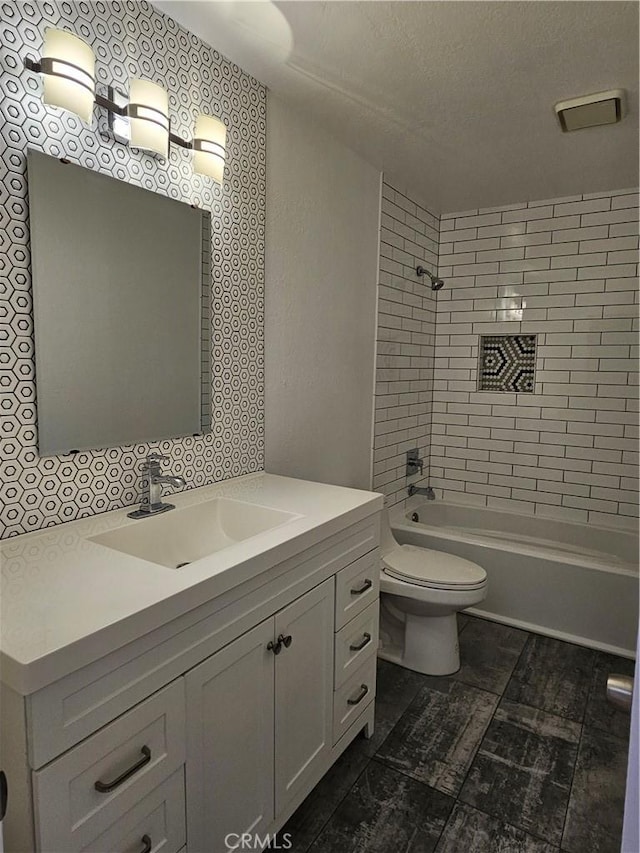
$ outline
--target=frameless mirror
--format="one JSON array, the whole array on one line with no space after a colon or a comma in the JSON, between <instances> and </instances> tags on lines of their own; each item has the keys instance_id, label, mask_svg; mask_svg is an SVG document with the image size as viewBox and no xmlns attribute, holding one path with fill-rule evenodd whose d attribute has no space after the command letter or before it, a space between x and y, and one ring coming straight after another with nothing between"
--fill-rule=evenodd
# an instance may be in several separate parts
<instances>
[{"instance_id":1,"label":"frameless mirror","mask_svg":"<svg viewBox=\"0 0 640 853\"><path fill-rule=\"evenodd\" d=\"M202 210L62 160L29 149L28 168L35 337L38 446L41 456L198 434L210 431L210 215Z\"/></svg>"}]
</instances>

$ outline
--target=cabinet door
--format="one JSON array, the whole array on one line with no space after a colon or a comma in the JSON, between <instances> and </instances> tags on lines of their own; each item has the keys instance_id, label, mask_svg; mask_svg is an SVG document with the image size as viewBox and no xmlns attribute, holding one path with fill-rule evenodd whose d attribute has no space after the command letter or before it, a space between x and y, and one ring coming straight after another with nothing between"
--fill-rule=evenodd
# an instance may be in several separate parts
<instances>
[{"instance_id":1,"label":"cabinet door","mask_svg":"<svg viewBox=\"0 0 640 853\"><path fill-rule=\"evenodd\" d=\"M276 636L291 637L290 645L283 644L282 652L275 658L276 709L275 714L276 771L275 775L276 797L276 814L280 813L287 804L304 787L315 784L327 754L331 747L332 724L334 581L333 577L306 594L276 615Z\"/></svg>"},{"instance_id":2,"label":"cabinet door","mask_svg":"<svg viewBox=\"0 0 640 853\"><path fill-rule=\"evenodd\" d=\"M187 702L187 840L189 849L195 851L223 851L227 849L224 839L228 833L263 832L274 818L273 774L274 748L274 697L273 654L266 647L274 635L274 622L271 618L239 638L185 675Z\"/></svg>"}]
</instances>

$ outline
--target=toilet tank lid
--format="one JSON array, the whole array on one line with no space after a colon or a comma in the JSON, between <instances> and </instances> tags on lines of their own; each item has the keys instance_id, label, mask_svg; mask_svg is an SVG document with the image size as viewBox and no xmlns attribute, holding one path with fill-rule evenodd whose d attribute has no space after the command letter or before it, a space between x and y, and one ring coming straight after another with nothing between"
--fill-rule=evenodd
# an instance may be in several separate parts
<instances>
[{"instance_id":1,"label":"toilet tank lid","mask_svg":"<svg viewBox=\"0 0 640 853\"><path fill-rule=\"evenodd\" d=\"M401 545L384 555L383 564L388 573L401 579L405 578L410 582L445 588L479 586L486 581L486 572L482 567L463 558L443 552L410 545Z\"/></svg>"}]
</instances>

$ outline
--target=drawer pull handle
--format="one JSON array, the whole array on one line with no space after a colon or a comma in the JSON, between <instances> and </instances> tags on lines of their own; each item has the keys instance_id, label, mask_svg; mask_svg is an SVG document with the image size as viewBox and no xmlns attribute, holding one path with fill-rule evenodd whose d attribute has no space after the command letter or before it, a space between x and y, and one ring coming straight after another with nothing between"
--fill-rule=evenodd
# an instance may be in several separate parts
<instances>
[{"instance_id":1,"label":"drawer pull handle","mask_svg":"<svg viewBox=\"0 0 640 853\"><path fill-rule=\"evenodd\" d=\"M144 846L139 853L149 853L152 849L152 843L151 839L149 835L145 834L141 840Z\"/></svg>"},{"instance_id":2,"label":"drawer pull handle","mask_svg":"<svg viewBox=\"0 0 640 853\"><path fill-rule=\"evenodd\" d=\"M0 771L0 822L3 820L6 814L8 797L8 785L6 775L4 771Z\"/></svg>"},{"instance_id":3,"label":"drawer pull handle","mask_svg":"<svg viewBox=\"0 0 640 853\"><path fill-rule=\"evenodd\" d=\"M355 645L350 645L350 651L356 652L361 650L366 647L371 640L371 636L369 633L365 632L363 636L363 640L359 643Z\"/></svg>"},{"instance_id":4,"label":"drawer pull handle","mask_svg":"<svg viewBox=\"0 0 640 853\"><path fill-rule=\"evenodd\" d=\"M356 705L360 703L365 697L368 693L369 689L366 684L361 684L361 690L357 697L353 699L348 699L346 704L352 705Z\"/></svg>"},{"instance_id":5,"label":"drawer pull handle","mask_svg":"<svg viewBox=\"0 0 640 853\"><path fill-rule=\"evenodd\" d=\"M282 634L280 634L277 639L277 640L283 644L285 648L289 648L291 646L292 642L292 636L290 635L285 636Z\"/></svg>"},{"instance_id":6,"label":"drawer pull handle","mask_svg":"<svg viewBox=\"0 0 640 853\"><path fill-rule=\"evenodd\" d=\"M277 642L271 641L267 644L267 650L272 651L274 655L279 655L282 649L282 644L279 638Z\"/></svg>"},{"instance_id":7,"label":"drawer pull handle","mask_svg":"<svg viewBox=\"0 0 640 853\"><path fill-rule=\"evenodd\" d=\"M97 791L101 793L107 793L112 791L121 785L143 767L151 761L151 750L145 745L141 748L142 758L131 767L111 782L103 782L99 780L95 782L94 786Z\"/></svg>"},{"instance_id":8,"label":"drawer pull handle","mask_svg":"<svg viewBox=\"0 0 640 853\"><path fill-rule=\"evenodd\" d=\"M357 588L352 588L350 591L352 595L361 595L373 586L373 582L369 579L365 579L365 580L361 586Z\"/></svg>"}]
</instances>

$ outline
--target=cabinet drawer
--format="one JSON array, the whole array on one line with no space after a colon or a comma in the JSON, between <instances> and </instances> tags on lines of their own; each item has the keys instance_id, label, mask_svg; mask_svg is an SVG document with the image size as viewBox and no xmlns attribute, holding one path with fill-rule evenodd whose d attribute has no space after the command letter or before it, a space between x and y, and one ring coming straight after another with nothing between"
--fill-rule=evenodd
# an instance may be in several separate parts
<instances>
[{"instance_id":1,"label":"cabinet drawer","mask_svg":"<svg viewBox=\"0 0 640 853\"><path fill-rule=\"evenodd\" d=\"M82 849L83 853L153 853L177 853L183 846L186 840L185 815L184 770L181 768L144 798L112 827Z\"/></svg>"},{"instance_id":2,"label":"cabinet drawer","mask_svg":"<svg viewBox=\"0 0 640 853\"><path fill-rule=\"evenodd\" d=\"M361 613L344 626L335 636L335 661L334 684L336 690L350 677L351 673L360 667L369 656L377 653L378 641L379 601L375 600Z\"/></svg>"},{"instance_id":3,"label":"cabinet drawer","mask_svg":"<svg viewBox=\"0 0 640 853\"><path fill-rule=\"evenodd\" d=\"M341 628L356 615L370 605L379 595L380 573L380 562L379 549L376 548L339 572L336 576L336 603L335 626L336 630Z\"/></svg>"},{"instance_id":4,"label":"cabinet drawer","mask_svg":"<svg viewBox=\"0 0 640 853\"><path fill-rule=\"evenodd\" d=\"M184 763L185 719L183 678L148 699L33 775L34 805L36 816L38 850L44 853L82 851L107 830Z\"/></svg>"},{"instance_id":5,"label":"cabinet drawer","mask_svg":"<svg viewBox=\"0 0 640 853\"><path fill-rule=\"evenodd\" d=\"M376 674L376 657L372 655L334 694L333 727L333 742L336 743L358 716L373 700L375 696Z\"/></svg>"}]
</instances>

